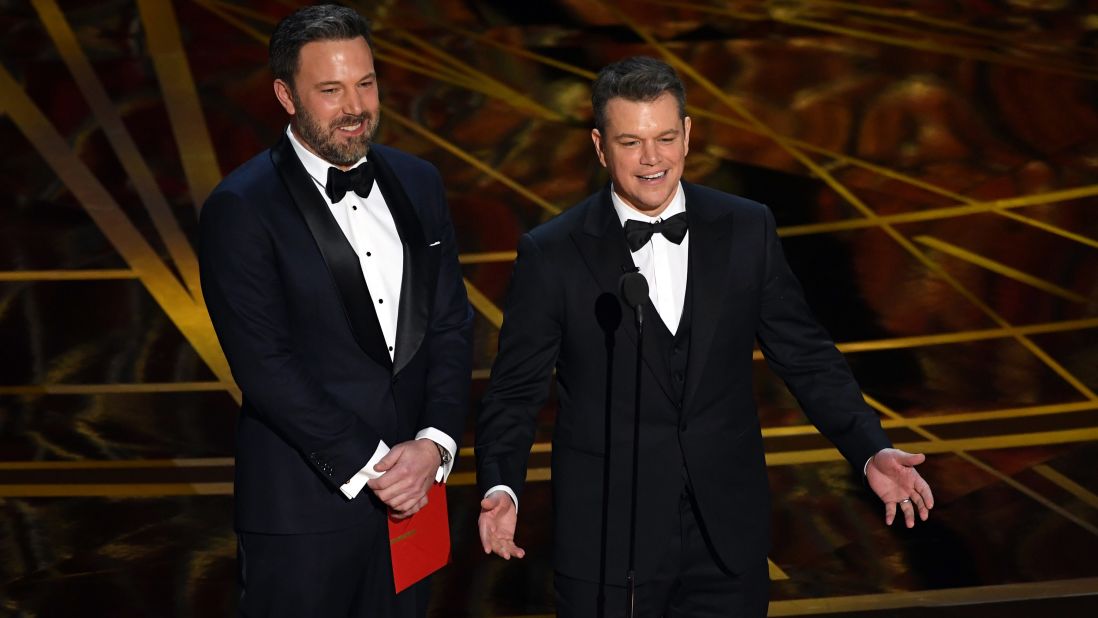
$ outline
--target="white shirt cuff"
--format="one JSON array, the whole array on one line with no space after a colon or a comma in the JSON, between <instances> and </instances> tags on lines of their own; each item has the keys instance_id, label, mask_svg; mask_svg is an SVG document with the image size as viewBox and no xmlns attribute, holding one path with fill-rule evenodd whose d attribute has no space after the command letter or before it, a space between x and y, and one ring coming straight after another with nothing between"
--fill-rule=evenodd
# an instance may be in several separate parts
<instances>
[{"instance_id":1,"label":"white shirt cuff","mask_svg":"<svg viewBox=\"0 0 1098 618\"><path fill-rule=\"evenodd\" d=\"M518 504L517 496L509 486L503 485L498 485L492 487L484 493L484 497L486 498L495 491L504 491L512 500L515 505L517 514Z\"/></svg>"},{"instance_id":2,"label":"white shirt cuff","mask_svg":"<svg viewBox=\"0 0 1098 618\"><path fill-rule=\"evenodd\" d=\"M444 448L450 455L450 460L447 464L440 465L435 477L435 482L443 483L447 480L456 459L457 446L455 441L445 433L433 427L428 427L418 432L415 439L429 439Z\"/></svg>"},{"instance_id":3,"label":"white shirt cuff","mask_svg":"<svg viewBox=\"0 0 1098 618\"><path fill-rule=\"evenodd\" d=\"M374 467L390 450L383 440L378 442L379 444L373 455L368 461L365 466L361 469L348 481L340 487L340 491L349 499L354 499L359 493L369 480L382 477L383 473L375 470Z\"/></svg>"}]
</instances>

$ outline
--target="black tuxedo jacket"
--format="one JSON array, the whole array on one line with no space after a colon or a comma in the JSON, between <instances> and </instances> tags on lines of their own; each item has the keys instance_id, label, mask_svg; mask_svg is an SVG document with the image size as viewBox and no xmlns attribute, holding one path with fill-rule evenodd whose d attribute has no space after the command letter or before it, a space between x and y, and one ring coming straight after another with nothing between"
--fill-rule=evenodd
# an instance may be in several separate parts
<instances>
[{"instance_id":1,"label":"black tuxedo jacket","mask_svg":"<svg viewBox=\"0 0 1098 618\"><path fill-rule=\"evenodd\" d=\"M690 224L689 267L692 321L683 400L675 399L666 358L659 354L650 334L658 313L647 303L641 412L636 563L638 582L652 576L677 519L683 484L690 483L704 524L721 559L734 572L759 563L769 549L769 496L762 438L752 390L752 352L757 338L771 367L783 378L811 420L858 470L875 451L890 445L875 415L866 405L846 363L806 305L801 288L784 259L771 212L759 203L684 182L686 211ZM552 466L556 571L571 577L599 581L603 497L608 492L607 581L613 583L625 573L628 553L636 336L632 312L617 299L618 279L633 263L607 188L522 237L506 306L499 351L478 419L476 442L478 482L482 491L502 483L519 492L524 482L537 412L547 397L549 375L555 367L559 403L553 435ZM609 441L606 410L608 374L611 406ZM603 470L608 460L610 481L604 487Z\"/></svg>"},{"instance_id":2,"label":"black tuxedo jacket","mask_svg":"<svg viewBox=\"0 0 1098 618\"><path fill-rule=\"evenodd\" d=\"M331 531L360 524L385 512L368 487L350 501L337 489L368 462L381 438L390 446L413 438L418 430L432 425L459 441L466 412L471 371L471 315L457 258L453 231L439 174L433 166L411 155L379 145L370 146L378 180L405 247L394 360L390 358L357 257L285 135L277 145L240 166L213 191L201 213L200 265L203 293L218 336L243 395L236 450L235 527L240 531L282 534Z\"/></svg>"}]
</instances>

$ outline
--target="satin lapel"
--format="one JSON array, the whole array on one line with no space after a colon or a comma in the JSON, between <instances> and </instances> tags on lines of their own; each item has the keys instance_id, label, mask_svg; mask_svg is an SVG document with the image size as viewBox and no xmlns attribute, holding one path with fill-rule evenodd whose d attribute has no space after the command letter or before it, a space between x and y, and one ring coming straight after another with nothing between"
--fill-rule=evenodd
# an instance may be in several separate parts
<instances>
[{"instance_id":1,"label":"satin lapel","mask_svg":"<svg viewBox=\"0 0 1098 618\"><path fill-rule=\"evenodd\" d=\"M369 155L374 158L375 177L398 229L403 244L404 264L399 303L395 350L393 362L393 374L397 375L415 355L423 341L428 320L431 302L431 291L434 285L433 276L437 277L439 252L428 250L426 238L420 221L412 204L395 173L375 148Z\"/></svg>"},{"instance_id":2,"label":"satin lapel","mask_svg":"<svg viewBox=\"0 0 1098 618\"><path fill-rule=\"evenodd\" d=\"M332 215L329 207L316 189L314 182L303 167L287 137L283 135L280 141L271 150L273 162L289 194L302 215L321 253L341 297L344 311L356 341L366 354L381 366L388 368L392 366L376 314L370 301L372 297L365 281L357 255Z\"/></svg>"},{"instance_id":3,"label":"satin lapel","mask_svg":"<svg viewBox=\"0 0 1098 618\"><path fill-rule=\"evenodd\" d=\"M689 412L692 398L699 385L702 368L708 356L728 288L727 281L731 266L731 254L730 239L733 226L733 216L710 202L700 199L689 184L683 183L686 200L686 210L690 227L689 270L691 281L690 289L692 294L691 339L684 396L684 412Z\"/></svg>"},{"instance_id":4,"label":"satin lapel","mask_svg":"<svg viewBox=\"0 0 1098 618\"><path fill-rule=\"evenodd\" d=\"M598 197L594 203L589 203L583 229L572 232L572 237L592 274L604 292L620 298L618 289L620 277L629 270L635 268L623 231L612 204L608 186ZM659 317L649 298L645 303L645 340L643 354L645 363L656 382L671 401L675 401L666 362L658 352L654 333ZM631 310L623 304L624 329L635 348L637 341L637 334Z\"/></svg>"}]
</instances>

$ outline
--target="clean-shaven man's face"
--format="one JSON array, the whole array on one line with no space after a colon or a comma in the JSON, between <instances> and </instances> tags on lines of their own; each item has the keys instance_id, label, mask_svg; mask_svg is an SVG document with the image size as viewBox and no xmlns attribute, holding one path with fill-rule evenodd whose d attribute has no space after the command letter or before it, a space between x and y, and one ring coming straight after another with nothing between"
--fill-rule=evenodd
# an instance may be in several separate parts
<instances>
[{"instance_id":1,"label":"clean-shaven man's face","mask_svg":"<svg viewBox=\"0 0 1098 618\"><path fill-rule=\"evenodd\" d=\"M295 135L307 149L335 166L346 169L365 156L379 123L380 103L372 53L365 39L359 38L309 42L301 48L293 85L277 79L274 84L276 97L292 118L291 124Z\"/></svg>"},{"instance_id":2,"label":"clean-shaven man's face","mask_svg":"<svg viewBox=\"0 0 1098 618\"><path fill-rule=\"evenodd\" d=\"M592 130L592 139L601 164L608 169L616 194L630 206L650 216L657 216L668 206L675 192L682 174L689 144L691 118L680 119L677 100L671 93L665 93L653 101L631 101L618 97L610 99L606 106L604 134L597 129Z\"/></svg>"}]
</instances>

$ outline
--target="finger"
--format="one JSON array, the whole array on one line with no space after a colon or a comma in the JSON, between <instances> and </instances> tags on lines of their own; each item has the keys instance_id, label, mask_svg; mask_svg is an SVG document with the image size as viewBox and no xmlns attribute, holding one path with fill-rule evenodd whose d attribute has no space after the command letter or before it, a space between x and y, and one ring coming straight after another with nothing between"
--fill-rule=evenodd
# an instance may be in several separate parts
<instances>
[{"instance_id":1,"label":"finger","mask_svg":"<svg viewBox=\"0 0 1098 618\"><path fill-rule=\"evenodd\" d=\"M392 449L384 456L381 459L378 463L374 465L375 470L382 471L389 470L400 458L402 451L399 445Z\"/></svg>"},{"instance_id":2,"label":"finger","mask_svg":"<svg viewBox=\"0 0 1098 618\"><path fill-rule=\"evenodd\" d=\"M900 503L900 508L903 513L906 527L911 528L915 525L914 514L914 508L911 501L910 501Z\"/></svg>"},{"instance_id":3,"label":"finger","mask_svg":"<svg viewBox=\"0 0 1098 618\"><path fill-rule=\"evenodd\" d=\"M921 498L927 509L932 509L934 506L934 498L929 484L920 476L915 483L915 489Z\"/></svg>"},{"instance_id":4,"label":"finger","mask_svg":"<svg viewBox=\"0 0 1098 618\"><path fill-rule=\"evenodd\" d=\"M896 502L885 502L885 520L886 526L890 526L893 522L895 517L896 511Z\"/></svg>"}]
</instances>

